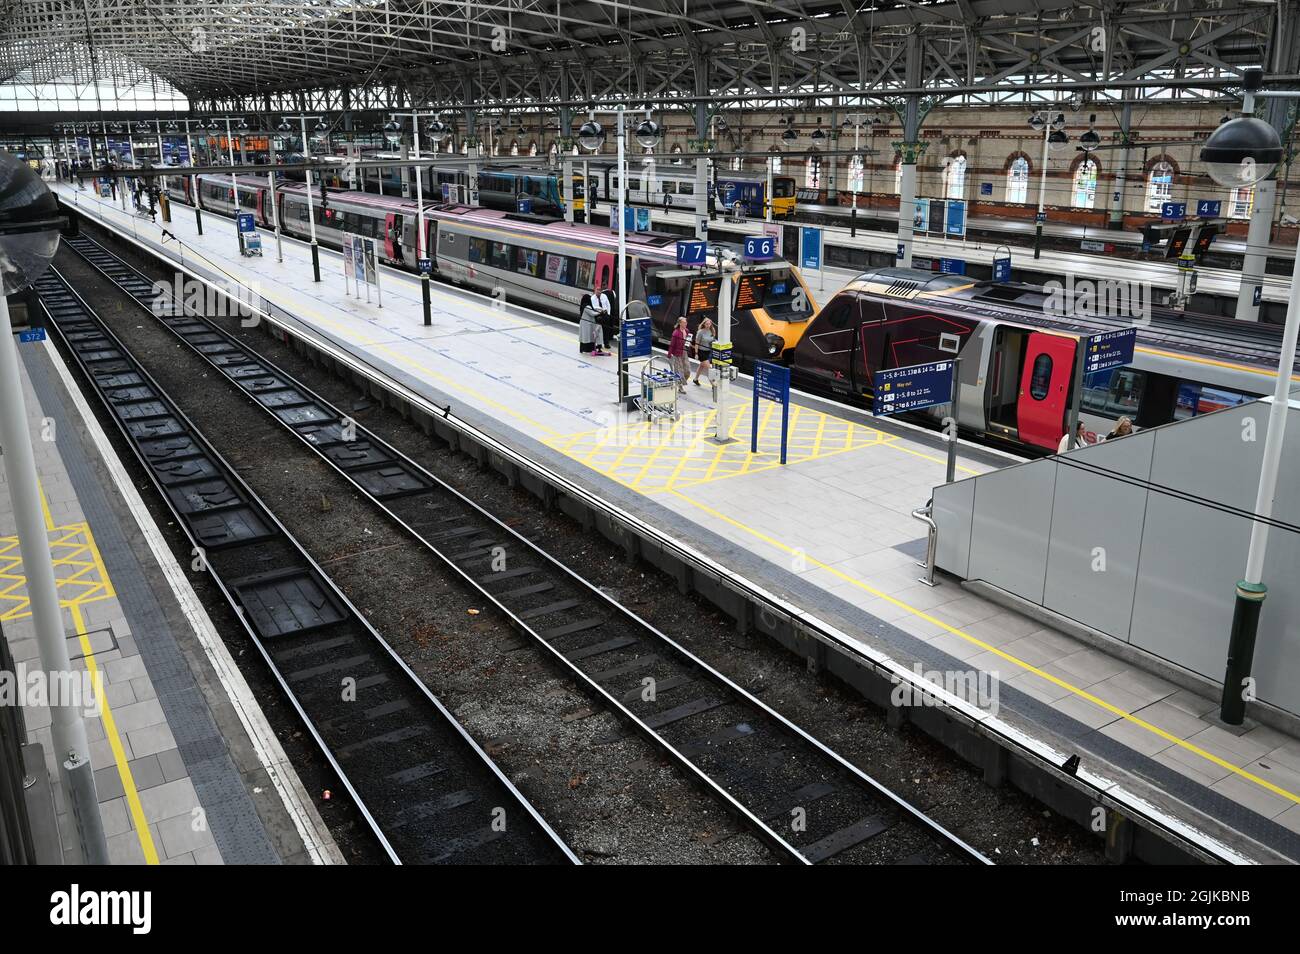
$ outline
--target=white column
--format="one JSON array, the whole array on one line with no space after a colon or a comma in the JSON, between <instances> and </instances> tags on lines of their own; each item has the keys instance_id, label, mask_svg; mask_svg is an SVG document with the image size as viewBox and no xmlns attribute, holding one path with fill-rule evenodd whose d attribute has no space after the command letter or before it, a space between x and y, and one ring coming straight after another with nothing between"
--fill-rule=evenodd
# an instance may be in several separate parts
<instances>
[{"instance_id":1,"label":"white column","mask_svg":"<svg viewBox=\"0 0 1300 954\"><path fill-rule=\"evenodd\" d=\"M1262 287L1276 196L1276 179L1271 178L1255 183L1254 204L1249 222L1247 240L1247 250L1244 258L1235 313L1236 319L1256 322L1260 320L1260 306L1254 302L1255 290Z\"/></svg>"},{"instance_id":2,"label":"white column","mask_svg":"<svg viewBox=\"0 0 1300 954\"><path fill-rule=\"evenodd\" d=\"M897 241L901 253L897 260L899 267L911 267L913 239L913 218L915 210L916 192L916 173L917 167L915 161L909 163L905 154L901 165L899 211Z\"/></svg>"},{"instance_id":3,"label":"white column","mask_svg":"<svg viewBox=\"0 0 1300 954\"><path fill-rule=\"evenodd\" d=\"M617 131L617 147L618 193L615 213L618 217L617 282L618 308L620 312L619 318L627 303L626 294L626 270L625 266L626 246L624 205L625 203L627 175L624 134L625 136L624 109L620 106L618 110Z\"/></svg>"}]
</instances>

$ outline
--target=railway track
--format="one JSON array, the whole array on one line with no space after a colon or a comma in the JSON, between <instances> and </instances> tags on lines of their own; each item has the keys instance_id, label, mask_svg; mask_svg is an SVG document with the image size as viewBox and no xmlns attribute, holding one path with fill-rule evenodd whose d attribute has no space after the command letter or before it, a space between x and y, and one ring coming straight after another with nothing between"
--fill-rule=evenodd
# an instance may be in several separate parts
<instances>
[{"instance_id":1,"label":"railway track","mask_svg":"<svg viewBox=\"0 0 1300 954\"><path fill-rule=\"evenodd\" d=\"M48 318L195 548L195 557L209 572L389 858L397 864L453 862L525 864L579 863L576 857L432 693L420 681L146 371L95 311L54 268L36 284Z\"/></svg>"},{"instance_id":2,"label":"railway track","mask_svg":"<svg viewBox=\"0 0 1300 954\"><path fill-rule=\"evenodd\" d=\"M94 268L157 318L252 402L307 446L505 616L560 666L751 828L782 860L809 864L832 860L880 863L990 863L983 855L578 575L543 550L356 422L183 301L156 302L154 283L87 236L65 240Z\"/></svg>"}]
</instances>

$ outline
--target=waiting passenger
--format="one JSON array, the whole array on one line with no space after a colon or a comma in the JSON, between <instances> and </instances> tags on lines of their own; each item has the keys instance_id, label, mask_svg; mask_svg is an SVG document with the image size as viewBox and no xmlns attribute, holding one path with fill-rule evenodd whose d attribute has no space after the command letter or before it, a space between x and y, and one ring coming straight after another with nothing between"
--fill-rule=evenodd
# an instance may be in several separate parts
<instances>
[{"instance_id":1,"label":"waiting passenger","mask_svg":"<svg viewBox=\"0 0 1300 954\"><path fill-rule=\"evenodd\" d=\"M701 385L701 376L707 379L711 366L711 349L715 336L712 320L706 317L701 322L693 338L693 352L698 364L693 380L696 385Z\"/></svg>"},{"instance_id":2,"label":"waiting passenger","mask_svg":"<svg viewBox=\"0 0 1300 954\"><path fill-rule=\"evenodd\" d=\"M579 329L580 352L600 356L605 356L603 332L598 322L599 314L591 296L584 294L580 306Z\"/></svg>"},{"instance_id":3,"label":"waiting passenger","mask_svg":"<svg viewBox=\"0 0 1300 954\"><path fill-rule=\"evenodd\" d=\"M686 316L680 316L678 320L672 334L668 352L668 357L674 371L678 377L677 383L679 392L685 392L685 383L690 377L689 359L686 354L686 341L688 333L688 324Z\"/></svg>"},{"instance_id":4,"label":"waiting passenger","mask_svg":"<svg viewBox=\"0 0 1300 954\"><path fill-rule=\"evenodd\" d=\"M1132 434L1134 430L1132 422L1130 418L1126 416L1121 416L1118 420L1116 426L1103 440L1110 440Z\"/></svg>"},{"instance_id":5,"label":"waiting passenger","mask_svg":"<svg viewBox=\"0 0 1300 954\"><path fill-rule=\"evenodd\" d=\"M1080 420L1077 424L1074 441L1072 446L1069 445L1069 434L1063 435L1058 445L1057 454L1063 454L1072 449L1077 449L1088 446L1085 424Z\"/></svg>"}]
</instances>

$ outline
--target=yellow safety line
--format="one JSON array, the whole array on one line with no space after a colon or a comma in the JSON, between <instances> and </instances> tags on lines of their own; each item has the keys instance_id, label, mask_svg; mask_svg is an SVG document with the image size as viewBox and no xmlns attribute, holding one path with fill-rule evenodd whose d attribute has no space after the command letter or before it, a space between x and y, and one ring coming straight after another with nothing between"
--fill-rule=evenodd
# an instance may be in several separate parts
<instances>
[{"instance_id":1,"label":"yellow safety line","mask_svg":"<svg viewBox=\"0 0 1300 954\"><path fill-rule=\"evenodd\" d=\"M825 571L878 598L885 600L910 614L970 643L1052 683L1118 717L1269 791L1300 805L1300 796L1268 781L1201 748L1070 683L1018 658L838 569L815 558L803 551L798 551L805 562ZM784 552L795 555L796 550L770 536L673 489L672 494L684 502Z\"/></svg>"},{"instance_id":2,"label":"yellow safety line","mask_svg":"<svg viewBox=\"0 0 1300 954\"><path fill-rule=\"evenodd\" d=\"M99 701L103 726L113 754L129 809L146 864L159 865L159 857L148 825L134 780L106 694L102 692L103 682L86 629L85 621L78 603L67 604L77 632L85 662L93 684L100 695Z\"/></svg>"}]
</instances>

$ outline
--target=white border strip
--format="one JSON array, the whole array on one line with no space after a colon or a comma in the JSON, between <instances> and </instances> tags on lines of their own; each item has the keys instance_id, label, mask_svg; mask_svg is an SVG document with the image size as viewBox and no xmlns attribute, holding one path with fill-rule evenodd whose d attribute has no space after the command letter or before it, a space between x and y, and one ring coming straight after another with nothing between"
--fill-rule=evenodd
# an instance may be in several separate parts
<instances>
[{"instance_id":1,"label":"white border strip","mask_svg":"<svg viewBox=\"0 0 1300 954\"><path fill-rule=\"evenodd\" d=\"M112 447L52 340L46 337L45 348L92 439L116 487L131 512L228 697L260 761L292 821L312 862L319 865L346 864L344 859L235 662Z\"/></svg>"}]
</instances>

